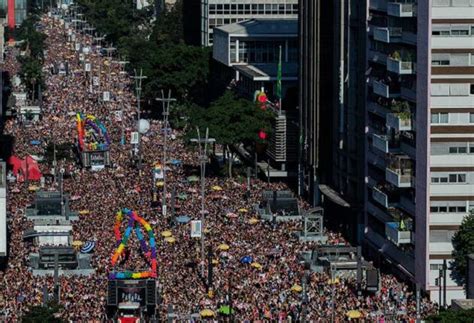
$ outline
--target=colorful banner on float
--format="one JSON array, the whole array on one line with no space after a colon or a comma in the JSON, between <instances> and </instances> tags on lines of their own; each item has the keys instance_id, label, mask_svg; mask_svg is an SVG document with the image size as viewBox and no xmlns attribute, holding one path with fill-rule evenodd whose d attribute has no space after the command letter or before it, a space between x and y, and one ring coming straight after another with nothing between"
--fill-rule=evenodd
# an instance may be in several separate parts
<instances>
[{"instance_id":1,"label":"colorful banner on float","mask_svg":"<svg viewBox=\"0 0 474 323\"><path fill-rule=\"evenodd\" d=\"M107 131L105 127L95 116L91 115L84 115L80 113L76 113L76 117L78 137L79 146L81 151L87 151L108 150L110 143L110 139L108 135ZM89 128L90 130L86 129Z\"/></svg>"},{"instance_id":2,"label":"colorful banner on float","mask_svg":"<svg viewBox=\"0 0 474 323\"><path fill-rule=\"evenodd\" d=\"M134 230L140 243L141 248L148 260L151 266L151 270L146 272L133 272L129 271L121 272L115 272L109 273L109 279L131 279L152 278L156 278L157 266L156 239L150 224L141 217L134 211L125 208L117 212L114 228L114 232L117 244L117 247L111 259L111 263L114 267L122 256L126 247L132 231ZM121 224L124 219L124 215L128 217L128 221L127 228L122 238L120 228ZM147 245L144 237L141 231L140 226L147 232L149 239L149 248Z\"/></svg>"}]
</instances>

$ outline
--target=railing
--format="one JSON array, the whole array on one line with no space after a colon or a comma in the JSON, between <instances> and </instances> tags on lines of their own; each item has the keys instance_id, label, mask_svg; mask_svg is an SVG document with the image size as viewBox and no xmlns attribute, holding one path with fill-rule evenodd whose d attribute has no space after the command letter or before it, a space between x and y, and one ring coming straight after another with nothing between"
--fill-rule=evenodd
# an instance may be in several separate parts
<instances>
[{"instance_id":1,"label":"railing","mask_svg":"<svg viewBox=\"0 0 474 323\"><path fill-rule=\"evenodd\" d=\"M386 116L386 125L389 127L394 129L398 131L408 131L412 130L412 121L410 116L410 118L402 119L399 114L395 113L388 113Z\"/></svg>"},{"instance_id":2,"label":"railing","mask_svg":"<svg viewBox=\"0 0 474 323\"><path fill-rule=\"evenodd\" d=\"M386 208L387 208L389 203L388 200L388 196L383 192L377 188L373 186L372 191L372 198L380 204Z\"/></svg>"},{"instance_id":3,"label":"railing","mask_svg":"<svg viewBox=\"0 0 474 323\"><path fill-rule=\"evenodd\" d=\"M416 5L415 5L411 3L403 3L389 2L387 5L387 11L388 15L398 17L413 17L417 14L415 14L416 10Z\"/></svg>"},{"instance_id":4,"label":"railing","mask_svg":"<svg viewBox=\"0 0 474 323\"><path fill-rule=\"evenodd\" d=\"M374 147L381 151L385 153L388 153L389 151L389 141L388 136L384 135L373 134L372 137L372 143Z\"/></svg>"},{"instance_id":5,"label":"railing","mask_svg":"<svg viewBox=\"0 0 474 323\"><path fill-rule=\"evenodd\" d=\"M410 169L403 170L409 174L401 174L401 169L392 169L388 166L386 169L386 180L397 187L402 188L407 188L412 186L412 181L413 177Z\"/></svg>"},{"instance_id":6,"label":"railing","mask_svg":"<svg viewBox=\"0 0 474 323\"><path fill-rule=\"evenodd\" d=\"M411 240L412 232L408 230L400 230L400 226L398 222L387 222L385 225L385 232L388 240L392 241L394 244L398 245L403 244L407 244L411 243Z\"/></svg>"},{"instance_id":7,"label":"railing","mask_svg":"<svg viewBox=\"0 0 474 323\"><path fill-rule=\"evenodd\" d=\"M407 74L412 74L414 71L413 65L414 66L413 62L407 61L402 61L387 57L387 70L394 73L402 75Z\"/></svg>"}]
</instances>

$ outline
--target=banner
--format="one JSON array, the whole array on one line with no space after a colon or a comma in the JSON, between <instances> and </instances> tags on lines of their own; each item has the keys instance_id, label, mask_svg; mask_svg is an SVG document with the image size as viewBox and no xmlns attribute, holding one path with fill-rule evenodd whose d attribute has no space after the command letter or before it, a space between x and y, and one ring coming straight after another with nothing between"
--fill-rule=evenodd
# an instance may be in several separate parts
<instances>
[{"instance_id":1,"label":"banner","mask_svg":"<svg viewBox=\"0 0 474 323\"><path fill-rule=\"evenodd\" d=\"M194 238L194 237L201 238L202 234L202 224L200 220L194 220L190 222L191 224L191 237Z\"/></svg>"},{"instance_id":2,"label":"banner","mask_svg":"<svg viewBox=\"0 0 474 323\"><path fill-rule=\"evenodd\" d=\"M107 102L110 101L110 92L108 91L104 91L103 94L103 101Z\"/></svg>"},{"instance_id":3,"label":"banner","mask_svg":"<svg viewBox=\"0 0 474 323\"><path fill-rule=\"evenodd\" d=\"M93 85L95 86L99 86L99 77L95 76L91 79L93 80Z\"/></svg>"},{"instance_id":4,"label":"banner","mask_svg":"<svg viewBox=\"0 0 474 323\"><path fill-rule=\"evenodd\" d=\"M131 135L131 144L138 144L139 142L139 136L138 132L132 132Z\"/></svg>"},{"instance_id":5,"label":"banner","mask_svg":"<svg viewBox=\"0 0 474 323\"><path fill-rule=\"evenodd\" d=\"M90 72L91 70L91 63L85 63L85 70L86 72Z\"/></svg>"}]
</instances>

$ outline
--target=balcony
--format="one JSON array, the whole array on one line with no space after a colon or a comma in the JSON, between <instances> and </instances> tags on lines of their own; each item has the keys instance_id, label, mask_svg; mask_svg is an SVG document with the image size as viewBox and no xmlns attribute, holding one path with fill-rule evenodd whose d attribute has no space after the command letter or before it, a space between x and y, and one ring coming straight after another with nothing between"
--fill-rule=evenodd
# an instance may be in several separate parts
<instances>
[{"instance_id":1,"label":"balcony","mask_svg":"<svg viewBox=\"0 0 474 323\"><path fill-rule=\"evenodd\" d=\"M389 151L389 140L390 142L389 136L385 135L372 134L372 143L373 147L383 152L384 153L388 153Z\"/></svg>"},{"instance_id":2,"label":"balcony","mask_svg":"<svg viewBox=\"0 0 474 323\"><path fill-rule=\"evenodd\" d=\"M410 244L412 241L412 232L405 228L404 229L400 229L400 223L396 222L387 222L385 225L385 233L387 237L388 240L393 242L397 246L401 244Z\"/></svg>"},{"instance_id":3,"label":"balcony","mask_svg":"<svg viewBox=\"0 0 474 323\"><path fill-rule=\"evenodd\" d=\"M414 4L410 3L403 3L389 2L387 5L387 11L388 15L396 17L415 17L416 15L416 7Z\"/></svg>"},{"instance_id":4,"label":"balcony","mask_svg":"<svg viewBox=\"0 0 474 323\"><path fill-rule=\"evenodd\" d=\"M407 75L416 73L414 68L415 64L413 62L409 61L403 61L391 58L392 57L387 57L387 70L391 72L395 73L399 75Z\"/></svg>"},{"instance_id":5,"label":"balcony","mask_svg":"<svg viewBox=\"0 0 474 323\"><path fill-rule=\"evenodd\" d=\"M396 89L395 91L394 86L391 86L380 81L373 81L373 92L378 95L387 98L392 98L399 97L400 93Z\"/></svg>"},{"instance_id":6,"label":"balcony","mask_svg":"<svg viewBox=\"0 0 474 323\"><path fill-rule=\"evenodd\" d=\"M405 196L401 196L399 205L401 209L402 209L412 216L416 214L416 207L415 202L412 198Z\"/></svg>"},{"instance_id":7,"label":"balcony","mask_svg":"<svg viewBox=\"0 0 474 323\"><path fill-rule=\"evenodd\" d=\"M386 116L386 126L394 129L397 131L411 131L412 129L412 123L411 116L409 116L404 113L388 113Z\"/></svg>"},{"instance_id":8,"label":"balcony","mask_svg":"<svg viewBox=\"0 0 474 323\"><path fill-rule=\"evenodd\" d=\"M388 195L376 187L373 187L372 190L372 198L381 205L385 207L386 208L388 208L389 204L389 202Z\"/></svg>"},{"instance_id":9,"label":"balcony","mask_svg":"<svg viewBox=\"0 0 474 323\"><path fill-rule=\"evenodd\" d=\"M386 181L397 187L402 188L408 188L413 186L413 178L412 171L411 169L407 169L393 168L391 166L386 168L386 172L385 175Z\"/></svg>"},{"instance_id":10,"label":"balcony","mask_svg":"<svg viewBox=\"0 0 474 323\"><path fill-rule=\"evenodd\" d=\"M416 89L405 87L401 86L400 96L403 98L413 102L416 102Z\"/></svg>"},{"instance_id":11,"label":"balcony","mask_svg":"<svg viewBox=\"0 0 474 323\"><path fill-rule=\"evenodd\" d=\"M370 9L380 11L387 11L387 0L371 0L370 3Z\"/></svg>"},{"instance_id":12,"label":"balcony","mask_svg":"<svg viewBox=\"0 0 474 323\"><path fill-rule=\"evenodd\" d=\"M402 33L402 28L396 27L375 27L374 29L373 36L375 40L387 43L397 42L401 41Z\"/></svg>"}]
</instances>

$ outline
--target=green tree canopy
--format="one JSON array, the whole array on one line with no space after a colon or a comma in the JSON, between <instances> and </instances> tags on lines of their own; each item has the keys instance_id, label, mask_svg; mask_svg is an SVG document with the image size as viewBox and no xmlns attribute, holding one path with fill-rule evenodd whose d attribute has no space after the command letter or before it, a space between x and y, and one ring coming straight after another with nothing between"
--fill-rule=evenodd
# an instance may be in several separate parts
<instances>
[{"instance_id":1,"label":"green tree canopy","mask_svg":"<svg viewBox=\"0 0 474 323\"><path fill-rule=\"evenodd\" d=\"M461 284L465 284L467 275L467 256L474 253L474 210L471 210L470 214L464 218L462 223L459 229L453 237L452 241L453 247L453 251L452 253L454 261L452 264L452 276L455 281Z\"/></svg>"},{"instance_id":2,"label":"green tree canopy","mask_svg":"<svg viewBox=\"0 0 474 323\"><path fill-rule=\"evenodd\" d=\"M239 143L250 144L260 141L258 135L261 129L269 135L271 131L271 122L274 117L271 112L262 110L254 103L245 99L239 98L231 91L227 91L219 98L211 103L210 107L200 113L191 114L191 120L192 124L201 128L201 132L208 126L210 136L216 139L216 143L222 145L228 149L232 157L233 153L232 146ZM229 160L229 175L232 175L232 158ZM193 133L192 136L195 136L195 130L191 129Z\"/></svg>"},{"instance_id":3,"label":"green tree canopy","mask_svg":"<svg viewBox=\"0 0 474 323\"><path fill-rule=\"evenodd\" d=\"M35 14L31 14L24 20L22 24L15 33L15 38L18 40L23 41L22 50L28 49L30 53L28 54L34 58L41 60L43 59L44 42L47 36L41 32L37 30L37 25L39 21L39 17Z\"/></svg>"},{"instance_id":4,"label":"green tree canopy","mask_svg":"<svg viewBox=\"0 0 474 323\"><path fill-rule=\"evenodd\" d=\"M474 316L474 309L464 310L456 310L450 309L445 311L440 311L440 313L436 315L429 316L426 320L428 322L451 323L472 323Z\"/></svg>"},{"instance_id":5,"label":"green tree canopy","mask_svg":"<svg viewBox=\"0 0 474 323\"><path fill-rule=\"evenodd\" d=\"M20 77L25 84L29 91L34 91L34 86L37 86L39 84L43 84L42 64L39 60L29 56L22 56L24 57L19 57L19 61L21 65L19 73Z\"/></svg>"},{"instance_id":6,"label":"green tree canopy","mask_svg":"<svg viewBox=\"0 0 474 323\"><path fill-rule=\"evenodd\" d=\"M46 322L51 323L59 323L64 322L54 315L59 312L60 307L54 304L50 304L46 306L36 306L30 307L26 314L22 316L21 323L42 323Z\"/></svg>"}]
</instances>

